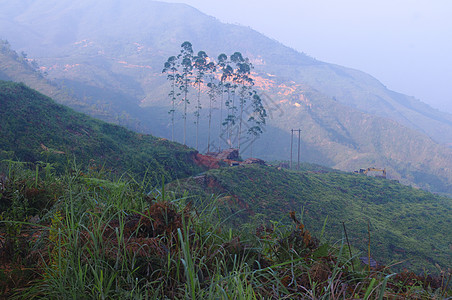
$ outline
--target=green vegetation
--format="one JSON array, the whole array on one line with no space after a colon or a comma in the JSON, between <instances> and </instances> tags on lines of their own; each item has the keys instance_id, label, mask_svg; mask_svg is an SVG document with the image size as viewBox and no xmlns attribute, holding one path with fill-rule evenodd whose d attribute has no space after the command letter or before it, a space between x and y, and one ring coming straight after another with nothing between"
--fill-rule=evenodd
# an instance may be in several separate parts
<instances>
[{"instance_id":1,"label":"green vegetation","mask_svg":"<svg viewBox=\"0 0 452 300\"><path fill-rule=\"evenodd\" d=\"M83 172L75 165L65 168L72 171L59 176L44 170L34 172L18 163L0 166L0 170L8 174L8 178L3 178L0 193L0 203L10 202L15 204L0 210L0 296L15 299L158 299L167 298L184 299L268 299L272 298L309 299L337 299L341 298L380 299L408 298L413 299L438 299L450 296L452 292L448 287L451 273L444 272L437 276L418 275L408 271L398 274L393 273L387 268L370 269L358 264L356 258L349 256L346 242L342 239L333 244L312 237L295 213L291 214L293 224L287 225L274 221L270 227L258 222L250 224L247 231L238 231L228 226L218 214L215 198L203 203L198 199L176 197L164 188L150 193L146 178L141 185L135 181L109 180L105 172L94 170ZM197 207L190 203L201 204Z\"/></svg>"},{"instance_id":2,"label":"green vegetation","mask_svg":"<svg viewBox=\"0 0 452 300\"><path fill-rule=\"evenodd\" d=\"M21 84L0 81L0 142L0 159L18 159L25 162L38 162L43 166L48 164L61 171L69 161L75 160L82 165L106 170L114 174L121 175L126 172L133 177L151 176L153 184L159 184L163 177L168 181L189 176L198 173L201 169L194 163L193 158L195 151L176 143L148 135L143 135L132 132L122 127L93 119L54 102L50 99Z\"/></svg>"},{"instance_id":3,"label":"green vegetation","mask_svg":"<svg viewBox=\"0 0 452 300\"><path fill-rule=\"evenodd\" d=\"M201 174L193 159L196 152L184 146L151 136L136 134L118 126L95 120L58 104L22 84L0 81L0 90L0 293L0 297L29 299L90 298L114 299L181 298L204 299L232 298L237 299L288 298L294 299L377 298L401 297L425 299L449 296L450 271L446 270L449 243L451 217L449 200L391 182L322 168L320 173L314 172L317 166L305 165L309 171L297 172L257 166L217 169ZM397 261L408 258L411 271L423 267L434 276L406 271L395 275L390 267L361 265L358 250L368 245L367 219L371 235L369 256ZM350 244L342 237L341 222L346 224ZM170 183L157 190L162 181ZM317 240L307 229L316 232ZM180 179L199 174L187 180Z\"/></svg>"},{"instance_id":4,"label":"green vegetation","mask_svg":"<svg viewBox=\"0 0 452 300\"><path fill-rule=\"evenodd\" d=\"M450 258L452 254L451 240L447 238L452 236L452 199L434 195L425 191L404 186L392 180L330 170L322 167L318 173L315 166L303 165L311 171L293 171L272 167L252 165L211 170L197 177L179 181L171 185L171 189L184 191L189 190L192 195L203 195L208 198L212 193L223 195L222 200L231 221L238 225L246 223L256 218L264 222L275 220L288 221L288 211L300 212L303 216L303 223L318 236L322 231L322 225L326 222L325 233L330 237L329 242L340 239L343 234L343 224L346 226L351 244L365 257L368 245L368 223L370 227L372 255L380 264L390 265L396 263L396 269L408 268L420 272L424 270L434 271L436 263L444 268L450 267Z\"/></svg>"}]
</instances>

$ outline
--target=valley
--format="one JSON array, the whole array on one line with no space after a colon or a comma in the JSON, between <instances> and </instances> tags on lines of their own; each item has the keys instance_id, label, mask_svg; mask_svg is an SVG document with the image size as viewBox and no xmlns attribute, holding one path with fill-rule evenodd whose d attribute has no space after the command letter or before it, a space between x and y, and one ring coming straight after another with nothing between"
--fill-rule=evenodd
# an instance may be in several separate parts
<instances>
[{"instance_id":1,"label":"valley","mask_svg":"<svg viewBox=\"0 0 452 300\"><path fill-rule=\"evenodd\" d=\"M224 23L188 5L149 1L30 0L17 2L0 0L0 298L72 299L151 299L445 299L451 296L452 215L452 115L434 109L419 100L390 90L368 73L320 61L288 47L247 27Z\"/></svg>"}]
</instances>

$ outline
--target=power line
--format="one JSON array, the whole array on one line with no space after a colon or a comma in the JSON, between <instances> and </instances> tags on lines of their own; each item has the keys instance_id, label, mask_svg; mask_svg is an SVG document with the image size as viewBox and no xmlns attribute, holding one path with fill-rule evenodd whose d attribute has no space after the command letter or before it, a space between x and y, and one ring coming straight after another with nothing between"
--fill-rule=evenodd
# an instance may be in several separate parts
<instances>
[{"instance_id":1,"label":"power line","mask_svg":"<svg viewBox=\"0 0 452 300\"><path fill-rule=\"evenodd\" d=\"M292 161L293 145L293 135L294 129L291 129L291 139L290 154L290 169L292 169Z\"/></svg>"},{"instance_id":2,"label":"power line","mask_svg":"<svg viewBox=\"0 0 452 300\"><path fill-rule=\"evenodd\" d=\"M301 131L302 130L298 129L298 159L297 170L301 169L300 168L300 153L301 137Z\"/></svg>"}]
</instances>

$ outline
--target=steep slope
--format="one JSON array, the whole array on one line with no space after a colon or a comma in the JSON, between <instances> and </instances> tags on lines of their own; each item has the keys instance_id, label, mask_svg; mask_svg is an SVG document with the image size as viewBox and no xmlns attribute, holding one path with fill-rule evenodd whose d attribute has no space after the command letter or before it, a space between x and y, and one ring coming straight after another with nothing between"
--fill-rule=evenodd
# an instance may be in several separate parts
<instances>
[{"instance_id":1,"label":"steep slope","mask_svg":"<svg viewBox=\"0 0 452 300\"><path fill-rule=\"evenodd\" d=\"M271 220L275 221L288 220L289 212L294 211L303 215L303 222L307 228L319 236L326 219L325 236L331 236L333 243L343 237L343 221L346 226L352 245L360 250L363 257L367 251L368 235L367 226L369 221L370 227L372 256L380 263L387 264L395 262L403 262L398 268L406 267L420 271L424 268L433 270L435 262L444 267L449 266L452 253L451 242L447 237L452 236L452 204L449 199L398 184L390 180L334 171L300 171L279 170L274 167L257 166L253 165L211 170L202 175L172 184L171 188L177 191L189 190L192 194L200 194L210 198L212 193L222 195L217 201L229 211L229 220L234 222L239 226L250 222L265 223Z\"/></svg>"},{"instance_id":2,"label":"steep slope","mask_svg":"<svg viewBox=\"0 0 452 300\"><path fill-rule=\"evenodd\" d=\"M25 53L19 54L11 48L10 44L6 41L0 39L0 80L9 80L19 82L26 82L28 86L56 100L61 103L63 103L81 108L86 105L83 101L78 101L73 97L66 93L48 80L44 76L38 69L38 65L34 60L27 58Z\"/></svg>"},{"instance_id":3,"label":"steep slope","mask_svg":"<svg viewBox=\"0 0 452 300\"><path fill-rule=\"evenodd\" d=\"M198 173L200 169L193 160L196 151L175 143L148 135L143 135L132 132L122 127L93 119L54 102L49 98L29 88L22 84L0 81L0 155L4 158L13 158L28 162L40 161L53 163L57 169L67 167L69 161L75 160L85 166L102 167L107 171L120 175L126 172L131 175L145 176L151 184L160 184L163 176L169 181L173 179L185 177Z\"/></svg>"},{"instance_id":4,"label":"steep slope","mask_svg":"<svg viewBox=\"0 0 452 300\"><path fill-rule=\"evenodd\" d=\"M253 145L253 154L273 159L289 158L290 129L302 128L303 159L349 170L375 165L389 169L395 178L440 192L452 193L451 150L436 144L433 140L446 143L452 141L452 116L434 110L417 100L388 90L374 78L361 72L321 62L286 47L248 28L221 23L186 5L137 0L132 2L120 1L58 1L30 0L19 3L0 0L0 36L9 39L14 47L29 53L42 65L41 70L47 72L52 80L71 89L76 97L84 101L95 116L97 111L116 111L117 116L98 116L126 124L133 128L166 137L170 136L167 93L168 85L161 71L163 63L171 55L178 54L181 41L190 40L197 50L203 49L215 57L222 52L229 54L238 51L251 58L255 66L255 77L271 113L266 133ZM202 125L207 127L207 119L204 112ZM413 129L429 135L433 141L425 135L416 133ZM250 155L251 149L242 149ZM202 106L207 107L205 98Z\"/></svg>"},{"instance_id":5,"label":"steep slope","mask_svg":"<svg viewBox=\"0 0 452 300\"><path fill-rule=\"evenodd\" d=\"M96 90L91 88L88 92L77 90L77 86L71 87L57 84L47 78L47 73L44 69L40 69L35 60L26 57L26 53L19 54L12 49L8 41L0 40L0 80L8 80L26 83L26 85L38 91L60 103L68 106L82 112L87 113L96 118L100 118L109 122L116 122L137 129L137 121L129 117L129 115L120 107L124 104L116 105L114 100L118 98L123 97L120 101L124 100L125 96L104 91L103 96L109 96L108 103L100 101L96 98ZM137 111L142 110L138 106L128 105L128 111L134 111L135 115L140 115ZM141 114L149 116L149 112L144 112Z\"/></svg>"}]
</instances>

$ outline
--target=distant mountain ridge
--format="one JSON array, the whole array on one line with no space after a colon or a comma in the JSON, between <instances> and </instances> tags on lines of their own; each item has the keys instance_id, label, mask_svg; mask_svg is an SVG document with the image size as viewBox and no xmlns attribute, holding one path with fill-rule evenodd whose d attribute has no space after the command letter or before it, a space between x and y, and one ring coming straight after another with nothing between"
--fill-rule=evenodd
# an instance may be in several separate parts
<instances>
[{"instance_id":1,"label":"distant mountain ridge","mask_svg":"<svg viewBox=\"0 0 452 300\"><path fill-rule=\"evenodd\" d=\"M246 27L224 24L186 5L139 0L129 1L57 1L31 0L19 2L0 0L0 38L7 38L14 47L27 53L38 61L51 80L68 89L94 111L111 106L113 111L139 121L144 131L169 137L167 98L168 85L161 71L164 62L170 56L178 53L181 41L190 40L197 50L205 50L210 55L215 56L222 52L229 54L239 50L255 64L256 79L261 91L267 95L272 114L265 134L253 147L253 154L268 159L289 159L290 128L302 128L302 159L346 170L372 166L385 167L394 178L439 192L452 193L452 151L432 140L446 144L452 142L452 117L431 108L416 99L390 91L372 77L359 71L321 62L287 47Z\"/></svg>"},{"instance_id":2,"label":"distant mountain ridge","mask_svg":"<svg viewBox=\"0 0 452 300\"><path fill-rule=\"evenodd\" d=\"M452 115L439 111L412 97L395 92L388 89L376 79L369 75L359 71L330 64L326 64L321 67L317 67L318 76L312 76L309 66L300 70L300 79L304 82L340 102L355 108L361 111L394 120L403 125L420 131L430 136L435 140L442 143L450 143L452 136L450 131L452 124Z\"/></svg>"}]
</instances>

